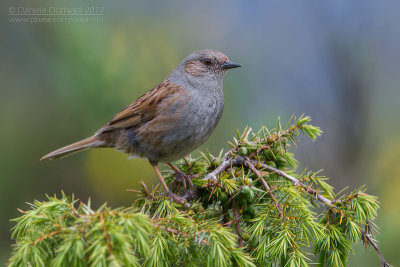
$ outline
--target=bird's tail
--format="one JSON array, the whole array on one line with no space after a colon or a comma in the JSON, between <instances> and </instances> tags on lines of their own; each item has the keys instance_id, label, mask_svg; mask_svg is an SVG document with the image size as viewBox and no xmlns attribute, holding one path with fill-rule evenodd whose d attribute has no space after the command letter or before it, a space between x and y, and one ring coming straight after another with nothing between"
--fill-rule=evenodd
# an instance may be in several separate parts
<instances>
[{"instance_id":1,"label":"bird's tail","mask_svg":"<svg viewBox=\"0 0 400 267\"><path fill-rule=\"evenodd\" d=\"M99 139L97 136L93 136L82 140L58 149L42 157L40 160L50 160L62 158L70 155L77 152L90 148L102 147L104 143L104 141Z\"/></svg>"}]
</instances>

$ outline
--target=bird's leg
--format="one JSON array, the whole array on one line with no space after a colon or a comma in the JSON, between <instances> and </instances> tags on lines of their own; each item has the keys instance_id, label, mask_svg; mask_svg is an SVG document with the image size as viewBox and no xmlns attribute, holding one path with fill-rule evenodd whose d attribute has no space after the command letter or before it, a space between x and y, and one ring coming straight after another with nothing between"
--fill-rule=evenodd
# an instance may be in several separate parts
<instances>
[{"instance_id":1,"label":"bird's leg","mask_svg":"<svg viewBox=\"0 0 400 267\"><path fill-rule=\"evenodd\" d=\"M176 167L170 162L167 163L170 167L176 174L176 179L182 181L184 185L185 190L186 188L186 181L187 181L189 185L190 195L194 194L194 186L192 181L191 180L190 176L189 176L185 174Z\"/></svg>"},{"instance_id":2,"label":"bird's leg","mask_svg":"<svg viewBox=\"0 0 400 267\"><path fill-rule=\"evenodd\" d=\"M165 182L157 165L157 163L151 162L150 162L154 169L162 185L170 198L174 201L185 206L186 206L187 203L186 203L185 199L182 198L172 192L168 187Z\"/></svg>"}]
</instances>

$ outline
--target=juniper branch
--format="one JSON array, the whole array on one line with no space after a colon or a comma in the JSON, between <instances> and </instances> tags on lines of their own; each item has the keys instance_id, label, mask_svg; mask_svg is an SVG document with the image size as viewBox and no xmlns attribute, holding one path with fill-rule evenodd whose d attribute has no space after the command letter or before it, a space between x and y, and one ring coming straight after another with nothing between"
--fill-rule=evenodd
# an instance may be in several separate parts
<instances>
[{"instance_id":1,"label":"juniper branch","mask_svg":"<svg viewBox=\"0 0 400 267\"><path fill-rule=\"evenodd\" d=\"M255 160L250 160L251 163L255 166L259 166L263 169L265 169L282 177L290 181L296 186L300 186L304 188L308 194L312 195L314 196L324 204L332 208L336 207L332 204L333 201L328 199L321 195L318 191L313 189L306 185L296 178L282 171L267 165L267 164L259 162Z\"/></svg>"},{"instance_id":2,"label":"juniper branch","mask_svg":"<svg viewBox=\"0 0 400 267\"><path fill-rule=\"evenodd\" d=\"M276 208L280 215L280 217L283 221L284 217L283 214L279 206L279 204L275 196L272 192L269 186L260 173L250 161L246 160L245 163L257 176L261 181L264 187L265 187L268 192L268 193L273 201Z\"/></svg>"},{"instance_id":3,"label":"juniper branch","mask_svg":"<svg viewBox=\"0 0 400 267\"><path fill-rule=\"evenodd\" d=\"M382 264L382 267L390 267L391 265L387 263L382 254L378 248L378 246L375 241L371 236L372 235L368 234L363 230L362 231L362 239L366 246L369 244L375 249L379 257Z\"/></svg>"},{"instance_id":4,"label":"juniper branch","mask_svg":"<svg viewBox=\"0 0 400 267\"><path fill-rule=\"evenodd\" d=\"M367 220L366 224L365 225L365 230L361 230L362 236L362 240L367 250L368 246L369 245L370 245L374 248L378 255L380 259L382 266L383 267L391 267L391 266L385 259L379 249L376 240L375 241L373 237L375 235L374 230L374 225L376 228L376 225ZM353 195L357 195L359 194L355 194Z\"/></svg>"},{"instance_id":5,"label":"juniper branch","mask_svg":"<svg viewBox=\"0 0 400 267\"><path fill-rule=\"evenodd\" d=\"M232 164L232 158L230 158L230 154L235 150L233 149L230 150L224 154L221 164L214 170L206 175L203 179L203 180L208 181L217 181L217 177L224 171Z\"/></svg>"},{"instance_id":6,"label":"juniper branch","mask_svg":"<svg viewBox=\"0 0 400 267\"><path fill-rule=\"evenodd\" d=\"M17 243L10 261L10 266L124 266L257 266L307 266L311 262L306 256L306 248L314 246L314 254L319 256L318 264L330 266L344 266L353 244L362 240L364 244L373 246L380 258L383 266L388 266L373 237L373 225L370 221L377 217L378 202L375 197L366 194L363 188L346 195L341 193L335 195L331 186L315 173L298 175L293 174L298 162L288 150L301 132L314 140L322 132L319 128L308 124L310 117L301 116L283 130L279 121L277 129L269 130L265 127L256 133L247 129L230 143L232 149L217 156L202 154L202 158L195 159L188 157L177 163L177 167L171 164L165 175L165 185L176 193L176 199L172 196L167 197L159 185L150 190L142 181L138 199L134 203L134 208L113 210L104 205L99 210L92 210L89 205L73 199L51 197L47 202L36 202L16 220L13 236ZM318 209L316 203L322 203L327 209ZM193 183L187 189L185 182Z\"/></svg>"}]
</instances>

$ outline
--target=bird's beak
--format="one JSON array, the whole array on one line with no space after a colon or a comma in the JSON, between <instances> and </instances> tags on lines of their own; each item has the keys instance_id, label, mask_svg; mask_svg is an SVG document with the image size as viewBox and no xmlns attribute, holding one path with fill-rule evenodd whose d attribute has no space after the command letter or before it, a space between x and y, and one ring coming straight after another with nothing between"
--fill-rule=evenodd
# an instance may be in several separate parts
<instances>
[{"instance_id":1,"label":"bird's beak","mask_svg":"<svg viewBox=\"0 0 400 267\"><path fill-rule=\"evenodd\" d=\"M224 69L229 69L241 67L241 65L240 64L228 61L225 62L225 63L221 65L221 68Z\"/></svg>"}]
</instances>

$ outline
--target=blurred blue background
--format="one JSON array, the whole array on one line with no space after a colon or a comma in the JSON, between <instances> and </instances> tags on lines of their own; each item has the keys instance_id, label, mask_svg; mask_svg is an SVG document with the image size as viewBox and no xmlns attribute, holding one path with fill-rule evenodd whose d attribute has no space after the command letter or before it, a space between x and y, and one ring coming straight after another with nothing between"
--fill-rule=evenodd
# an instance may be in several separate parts
<instances>
[{"instance_id":1,"label":"blurred blue background","mask_svg":"<svg viewBox=\"0 0 400 267\"><path fill-rule=\"evenodd\" d=\"M59 161L39 162L39 158L52 150L91 135L115 114L142 94L156 85L190 52L206 48L221 50L233 61L241 63L244 67L228 73L225 79L225 110L218 127L202 149L208 148L216 154L235 133L236 129L243 129L247 124L257 130L263 123L274 128L278 115L285 121L293 114L299 115L305 113L313 118L313 123L324 129L324 135L315 142L301 141L295 151L303 166L317 171L322 168L338 191L347 186L351 189L367 184L369 193L378 196L381 203L378 222L381 230L378 236L379 245L384 255L391 264L400 264L398 245L400 234L400 163L400 100L400 28L400 1L346 0L326 1L199 1L191 3L182 1L49 1L7 0L1 2L0 84L0 143L0 262L6 262L10 252L10 219L19 216L17 208L26 209L29 202L63 190L84 200L90 197L97 205L106 201L113 206L130 205L136 195L125 190L138 187L138 181L155 182L155 175L146 160L128 160L126 155L108 149L83 152ZM95 12L103 15L69 17L88 18L88 21L62 22L33 22L13 21L9 18L40 18L45 16L16 15L12 7L51 8L49 7L96 8ZM350 258L350 266L379 266L379 259L372 249L367 253L360 244ZM55 15L55 19L67 16Z\"/></svg>"}]
</instances>

